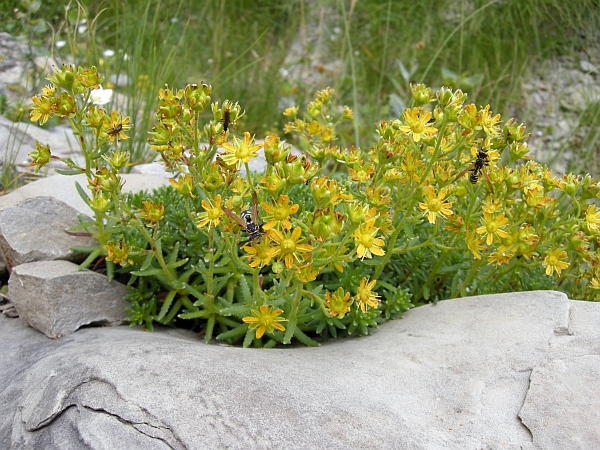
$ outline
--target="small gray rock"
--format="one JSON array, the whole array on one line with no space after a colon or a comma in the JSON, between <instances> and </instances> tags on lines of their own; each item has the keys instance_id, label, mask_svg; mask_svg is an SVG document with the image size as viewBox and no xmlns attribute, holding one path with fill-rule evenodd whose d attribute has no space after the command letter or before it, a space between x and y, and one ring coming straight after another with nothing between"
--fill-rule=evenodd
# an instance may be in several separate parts
<instances>
[{"instance_id":1,"label":"small gray rock","mask_svg":"<svg viewBox=\"0 0 600 450\"><path fill-rule=\"evenodd\" d=\"M50 338L57 338L72 333L82 326L94 323L117 325L122 323L127 316L125 309L129 303L123 298L128 292L126 286L114 281L110 283L104 275L88 270L80 270L76 264L66 261L41 261L21 265L14 267L9 282L9 296L22 320L30 326L40 331Z\"/></svg>"},{"instance_id":2,"label":"small gray rock","mask_svg":"<svg viewBox=\"0 0 600 450\"><path fill-rule=\"evenodd\" d=\"M96 245L95 241L90 237L68 235L64 230L80 224L77 218L77 211L66 204L52 197L37 197L0 210L0 248L9 269L20 264L36 261L61 259L79 262L84 260L87 255L73 251L68 247L75 246L92 246Z\"/></svg>"}]
</instances>

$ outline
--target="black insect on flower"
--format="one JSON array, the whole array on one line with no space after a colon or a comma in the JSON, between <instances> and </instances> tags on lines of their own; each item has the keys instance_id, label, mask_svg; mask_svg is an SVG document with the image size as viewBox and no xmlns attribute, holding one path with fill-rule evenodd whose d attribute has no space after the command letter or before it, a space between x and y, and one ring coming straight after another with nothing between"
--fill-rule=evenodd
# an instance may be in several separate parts
<instances>
[{"instance_id":1,"label":"black insect on flower","mask_svg":"<svg viewBox=\"0 0 600 450\"><path fill-rule=\"evenodd\" d=\"M252 210L242 210L239 216L224 206L221 207L224 213L243 228L249 236L250 241L254 241L260 239L262 235L258 223L258 202L256 192L252 191Z\"/></svg>"},{"instance_id":2,"label":"black insect on flower","mask_svg":"<svg viewBox=\"0 0 600 450\"><path fill-rule=\"evenodd\" d=\"M486 166L488 166L490 161L488 153L482 149L479 149L477 152L476 159L471 165L464 170L457 176L455 180L457 180L463 176L467 172L471 172L469 176L469 180L472 184L476 184L479 180L482 174L483 174L487 182L491 192L493 193L493 187L485 169Z\"/></svg>"},{"instance_id":3,"label":"black insect on flower","mask_svg":"<svg viewBox=\"0 0 600 450\"><path fill-rule=\"evenodd\" d=\"M230 113L231 115L230 110L229 108L225 108L223 114L223 116L221 120L223 125L223 128L224 132L227 132L229 128L231 118Z\"/></svg>"}]
</instances>

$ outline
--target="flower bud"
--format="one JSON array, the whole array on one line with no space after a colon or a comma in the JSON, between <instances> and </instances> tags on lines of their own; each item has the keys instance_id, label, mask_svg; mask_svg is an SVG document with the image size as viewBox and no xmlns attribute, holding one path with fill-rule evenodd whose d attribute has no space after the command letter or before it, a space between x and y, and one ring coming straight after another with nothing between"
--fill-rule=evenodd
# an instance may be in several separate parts
<instances>
[{"instance_id":1,"label":"flower bud","mask_svg":"<svg viewBox=\"0 0 600 450\"><path fill-rule=\"evenodd\" d=\"M56 112L63 117L69 116L77 111L76 101L66 92L62 92L57 100L56 105Z\"/></svg>"},{"instance_id":2,"label":"flower bud","mask_svg":"<svg viewBox=\"0 0 600 450\"><path fill-rule=\"evenodd\" d=\"M199 85L193 84L186 86L184 93L185 98L188 105L192 110L198 112L203 110L210 103L211 99L210 95L212 90L211 86L202 83L200 87Z\"/></svg>"},{"instance_id":3,"label":"flower bud","mask_svg":"<svg viewBox=\"0 0 600 450\"><path fill-rule=\"evenodd\" d=\"M166 85L164 89L159 89L159 112L163 119L173 119L181 114L183 109L180 103L180 101L183 96L183 89L175 93Z\"/></svg>"},{"instance_id":4,"label":"flower bud","mask_svg":"<svg viewBox=\"0 0 600 450\"><path fill-rule=\"evenodd\" d=\"M225 175L219 170L219 166L216 162L211 165L207 165L202 168L201 172L202 178L202 185L206 190L210 192L214 192L221 189L226 183Z\"/></svg>"},{"instance_id":5,"label":"flower bud","mask_svg":"<svg viewBox=\"0 0 600 450\"><path fill-rule=\"evenodd\" d=\"M314 214L314 218L312 223L311 228L316 237L325 240L332 236L338 235L343 226L343 221L344 217L343 214L327 209L317 209Z\"/></svg>"},{"instance_id":6,"label":"flower bud","mask_svg":"<svg viewBox=\"0 0 600 450\"><path fill-rule=\"evenodd\" d=\"M305 173L302 159L299 158L293 155L288 155L285 162L281 165L285 180L291 185L304 183L306 179L304 176Z\"/></svg>"},{"instance_id":7,"label":"flower bud","mask_svg":"<svg viewBox=\"0 0 600 450\"><path fill-rule=\"evenodd\" d=\"M30 167L35 167L35 173L38 173L41 168L50 162L51 158L50 145L43 146L40 142L36 140L36 150L27 155L32 158L32 162L30 163Z\"/></svg>"},{"instance_id":8,"label":"flower bud","mask_svg":"<svg viewBox=\"0 0 600 450\"><path fill-rule=\"evenodd\" d=\"M261 181L261 183L265 188L269 192L274 196L279 193L285 184L285 180L282 179L276 171L274 171L272 166L267 167L267 172Z\"/></svg>"},{"instance_id":9,"label":"flower bud","mask_svg":"<svg viewBox=\"0 0 600 450\"><path fill-rule=\"evenodd\" d=\"M111 152L110 156L106 155L102 155L102 157L115 171L119 171L122 168L128 165L128 163L130 156L129 152L121 150Z\"/></svg>"},{"instance_id":10,"label":"flower bud","mask_svg":"<svg viewBox=\"0 0 600 450\"><path fill-rule=\"evenodd\" d=\"M73 89L75 80L75 67L72 65L67 65L63 64L62 69L56 69L54 75L49 75L46 79L53 83L57 86L62 88L72 93Z\"/></svg>"},{"instance_id":11,"label":"flower bud","mask_svg":"<svg viewBox=\"0 0 600 450\"><path fill-rule=\"evenodd\" d=\"M95 88L104 81L104 78L99 76L97 69L94 65L90 68L84 69L82 67L78 67L76 78L79 83L84 87L89 88Z\"/></svg>"},{"instance_id":12,"label":"flower bud","mask_svg":"<svg viewBox=\"0 0 600 450\"><path fill-rule=\"evenodd\" d=\"M104 212L108 210L110 206L111 201L100 191L92 191L92 198L89 202L90 207L97 212Z\"/></svg>"},{"instance_id":13,"label":"flower bud","mask_svg":"<svg viewBox=\"0 0 600 450\"><path fill-rule=\"evenodd\" d=\"M431 89L432 88L427 87L423 84L417 84L415 85L411 84L410 87L413 98L417 106L423 105L429 102L433 99L433 95Z\"/></svg>"}]
</instances>

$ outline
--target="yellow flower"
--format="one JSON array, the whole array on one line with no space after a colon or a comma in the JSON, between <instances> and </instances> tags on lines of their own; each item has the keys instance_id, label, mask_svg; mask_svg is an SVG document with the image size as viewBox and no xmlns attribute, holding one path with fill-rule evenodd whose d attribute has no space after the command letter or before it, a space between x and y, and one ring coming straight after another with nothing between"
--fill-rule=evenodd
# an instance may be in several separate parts
<instances>
[{"instance_id":1,"label":"yellow flower","mask_svg":"<svg viewBox=\"0 0 600 450\"><path fill-rule=\"evenodd\" d=\"M379 256L385 255L385 251L379 248L385 244L383 238L377 238L375 237L378 231L378 228L373 227L373 220L364 224L362 224L354 231L353 235L358 256L362 259L367 258L372 258L373 254Z\"/></svg>"},{"instance_id":2,"label":"yellow flower","mask_svg":"<svg viewBox=\"0 0 600 450\"><path fill-rule=\"evenodd\" d=\"M411 136L414 142L418 142L422 139L428 139L434 136L438 131L435 127L427 126L427 124L432 116L430 112L426 112L423 108L415 108L404 110L404 120L407 125L400 126L399 130Z\"/></svg>"},{"instance_id":3,"label":"yellow flower","mask_svg":"<svg viewBox=\"0 0 600 450\"><path fill-rule=\"evenodd\" d=\"M480 110L480 123L483 129L488 136L495 136L500 133L499 126L497 125L501 117L499 113L491 117L490 105L487 105L484 109Z\"/></svg>"},{"instance_id":4,"label":"yellow flower","mask_svg":"<svg viewBox=\"0 0 600 450\"><path fill-rule=\"evenodd\" d=\"M497 265L508 264L514 255L514 254L510 253L500 252L492 252L488 259L488 263L492 264L493 263Z\"/></svg>"},{"instance_id":5,"label":"yellow flower","mask_svg":"<svg viewBox=\"0 0 600 450\"><path fill-rule=\"evenodd\" d=\"M272 258L270 254L271 246L266 240L262 240L258 243L252 243L252 245L248 244L244 245L243 248L249 255L245 256L250 260L250 267L263 267L269 264Z\"/></svg>"},{"instance_id":6,"label":"yellow flower","mask_svg":"<svg viewBox=\"0 0 600 450\"><path fill-rule=\"evenodd\" d=\"M157 204L152 201L143 201L144 208L139 211L139 216L148 222L152 223L156 223L161 220L164 215L164 205L161 203Z\"/></svg>"},{"instance_id":7,"label":"yellow flower","mask_svg":"<svg viewBox=\"0 0 600 450\"><path fill-rule=\"evenodd\" d=\"M372 177L375 171L373 164L370 164L366 167L359 167L355 170L349 167L349 170L352 180L364 183L368 182Z\"/></svg>"},{"instance_id":8,"label":"yellow flower","mask_svg":"<svg viewBox=\"0 0 600 450\"><path fill-rule=\"evenodd\" d=\"M118 143L119 138L124 140L129 138L124 132L129 130L134 126L128 122L130 122L130 117L122 118L118 112L113 110L111 114L110 121L104 121L102 125L108 135L109 140L112 141L116 139Z\"/></svg>"},{"instance_id":9,"label":"yellow flower","mask_svg":"<svg viewBox=\"0 0 600 450\"><path fill-rule=\"evenodd\" d=\"M346 313L350 311L350 306L352 302L351 296L349 292L345 293L343 288L341 286L337 291L333 293L326 293L325 296L326 305L329 313L333 316L340 318L340 319L344 317Z\"/></svg>"},{"instance_id":10,"label":"yellow flower","mask_svg":"<svg viewBox=\"0 0 600 450\"><path fill-rule=\"evenodd\" d=\"M556 271L559 276L561 273L562 269L566 269L569 265L569 263L563 262L567 255L566 251L561 251L560 249L556 249L546 256L542 264L546 269L546 275L552 275L553 271Z\"/></svg>"},{"instance_id":11,"label":"yellow flower","mask_svg":"<svg viewBox=\"0 0 600 450\"><path fill-rule=\"evenodd\" d=\"M368 278L363 278L360 282L357 294L355 297L357 303L360 307L363 313L365 313L368 307L377 308L379 301L379 295L372 290L376 283L376 280L374 280L369 282Z\"/></svg>"},{"instance_id":12,"label":"yellow flower","mask_svg":"<svg viewBox=\"0 0 600 450\"><path fill-rule=\"evenodd\" d=\"M483 249L483 244L482 246L481 241L477 236L477 235L472 232L467 231L466 236L466 242L467 248L471 251L474 256L474 259L481 259L481 253L480 253Z\"/></svg>"},{"instance_id":13,"label":"yellow flower","mask_svg":"<svg viewBox=\"0 0 600 450\"><path fill-rule=\"evenodd\" d=\"M302 267L297 269L296 276L298 279L304 283L307 283L315 280L319 273L321 269L315 269L312 264L307 264Z\"/></svg>"},{"instance_id":14,"label":"yellow flower","mask_svg":"<svg viewBox=\"0 0 600 450\"><path fill-rule=\"evenodd\" d=\"M130 249L129 245L120 238L118 242L112 241L108 242L107 245L103 246L107 253L106 260L111 261L115 264L118 264L124 267L128 265L133 265L133 261L128 258L129 253Z\"/></svg>"},{"instance_id":15,"label":"yellow flower","mask_svg":"<svg viewBox=\"0 0 600 450\"><path fill-rule=\"evenodd\" d=\"M502 210L502 206L500 202L497 200L493 199L489 196L482 204L482 210L491 214L498 212Z\"/></svg>"},{"instance_id":16,"label":"yellow flower","mask_svg":"<svg viewBox=\"0 0 600 450\"><path fill-rule=\"evenodd\" d=\"M244 137L242 141L234 137L234 144L227 143L223 143L223 147L226 152L227 153L221 154L221 159L229 166L234 166L239 170L243 163L248 163L253 158L257 156L258 150L262 148L262 144L254 144L254 137L251 138L250 133L244 131Z\"/></svg>"},{"instance_id":17,"label":"yellow flower","mask_svg":"<svg viewBox=\"0 0 600 450\"><path fill-rule=\"evenodd\" d=\"M286 195L280 195L279 200L274 206L268 203L262 202L261 206L266 213L263 217L263 221L267 222L263 224L263 230L269 230L276 227L290 230L292 227L289 217L297 212L299 208L299 204L294 204L290 205L289 197Z\"/></svg>"},{"instance_id":18,"label":"yellow flower","mask_svg":"<svg viewBox=\"0 0 600 450\"><path fill-rule=\"evenodd\" d=\"M196 227L200 228L208 224L209 228L213 225L217 226L220 222L221 218L224 213L221 207L221 195L217 195L213 205L210 201L202 200L201 204L205 211L197 214L198 219L200 220Z\"/></svg>"},{"instance_id":19,"label":"yellow flower","mask_svg":"<svg viewBox=\"0 0 600 450\"><path fill-rule=\"evenodd\" d=\"M428 186L424 189L424 193L423 195L425 202L420 202L419 207L424 210L423 215L428 217L428 221L431 223L436 223L436 218L438 215L444 218L453 214L451 210L452 204L451 202L446 202L445 199L448 195L448 191L446 188L442 188L437 196L433 186Z\"/></svg>"},{"instance_id":20,"label":"yellow flower","mask_svg":"<svg viewBox=\"0 0 600 450\"><path fill-rule=\"evenodd\" d=\"M195 198L195 195L193 193L194 190L192 178L190 174L186 174L182 178L181 175L178 179L170 178L169 181L172 186L184 196L190 196L191 198Z\"/></svg>"},{"instance_id":21,"label":"yellow flower","mask_svg":"<svg viewBox=\"0 0 600 450\"><path fill-rule=\"evenodd\" d=\"M307 244L300 244L301 232L301 227L296 227L291 233L287 232L283 233L275 229L269 230L269 235L276 245L270 250L269 255L272 257L278 256L285 262L285 266L289 269L291 269L295 258L300 263L300 258L298 253L308 253L312 251L312 246Z\"/></svg>"},{"instance_id":22,"label":"yellow flower","mask_svg":"<svg viewBox=\"0 0 600 450\"><path fill-rule=\"evenodd\" d=\"M56 105L49 97L37 95L31 98L34 104L31 108L30 119L33 122L37 122L39 119L39 124L42 125L52 116L55 111Z\"/></svg>"},{"instance_id":23,"label":"yellow flower","mask_svg":"<svg viewBox=\"0 0 600 450\"><path fill-rule=\"evenodd\" d=\"M586 217L585 219L587 228L592 232L596 232L599 231L600 219L600 212L595 212L596 206L594 205L590 205L586 212Z\"/></svg>"},{"instance_id":24,"label":"yellow flower","mask_svg":"<svg viewBox=\"0 0 600 450\"><path fill-rule=\"evenodd\" d=\"M250 324L250 329L256 329L256 338L260 339L264 334L265 332L273 333L275 329L281 331L285 331L285 327L280 322L288 321L282 317L277 317L284 312L282 309L273 310L273 306L260 305L260 311L251 309L252 316L245 317L242 319L244 323Z\"/></svg>"},{"instance_id":25,"label":"yellow flower","mask_svg":"<svg viewBox=\"0 0 600 450\"><path fill-rule=\"evenodd\" d=\"M488 246L492 244L495 236L502 238L507 238L510 234L500 228L504 226L508 223L508 218L505 217L504 212L494 218L489 212L484 212L484 217L482 220L483 225L476 229L476 232L485 236L487 236L486 243Z\"/></svg>"}]
</instances>

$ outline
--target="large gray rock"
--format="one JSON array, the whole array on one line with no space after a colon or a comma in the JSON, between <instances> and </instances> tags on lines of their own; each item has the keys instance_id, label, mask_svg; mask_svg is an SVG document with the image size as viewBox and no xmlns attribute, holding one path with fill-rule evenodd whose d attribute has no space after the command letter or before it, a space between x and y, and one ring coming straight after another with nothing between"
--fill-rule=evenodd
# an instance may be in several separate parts
<instances>
[{"instance_id":1,"label":"large gray rock","mask_svg":"<svg viewBox=\"0 0 600 450\"><path fill-rule=\"evenodd\" d=\"M86 324L121 324L127 316L125 309L129 304L123 297L129 293L127 287L115 281L111 282L103 275L89 270L79 270L78 265L65 261L42 261L15 266L8 282L8 295L22 321L28 325L40 331L50 338L56 338L70 334Z\"/></svg>"},{"instance_id":2,"label":"large gray rock","mask_svg":"<svg viewBox=\"0 0 600 450\"><path fill-rule=\"evenodd\" d=\"M0 442L13 449L145 448L230 449L302 448L307 449L542 449L600 448L597 436L581 427L598 427L598 423L585 418L599 414L597 379L573 377L580 393L588 391L587 409L576 409L582 397L575 396L568 423L572 427L569 436L562 434L563 426L554 419L531 431L525 426L541 420L547 409L529 408L526 425L518 418L533 380L541 367L552 367L552 361L580 358L569 370L576 374L583 369L597 373L600 336L600 304L570 301L561 293L540 291L455 299L407 311L404 319L388 322L369 337L328 342L319 348L246 349L204 344L191 332L161 329L151 334L136 328L88 328L53 342L15 321L0 316L0 384L4 388L0 411ZM567 389L534 393L538 400L551 404L567 403Z\"/></svg>"},{"instance_id":3,"label":"large gray rock","mask_svg":"<svg viewBox=\"0 0 600 450\"><path fill-rule=\"evenodd\" d=\"M83 214L92 215L93 211L82 199L76 189L75 182L79 183L90 196L91 194L87 188L88 182L86 176L82 175L71 176L55 175L35 181L5 195L0 197L0 209L13 205L27 199L35 198L41 196L50 196L64 202L78 211ZM123 192L136 192L144 190L150 191L161 186L169 184L168 178L163 177L138 174L122 174L122 178L125 182L123 188Z\"/></svg>"},{"instance_id":4,"label":"large gray rock","mask_svg":"<svg viewBox=\"0 0 600 450\"><path fill-rule=\"evenodd\" d=\"M9 269L20 264L38 261L59 259L80 262L88 255L70 250L70 246L93 246L97 244L92 237L70 235L64 231L80 224L77 211L68 205L52 197L37 197L0 210L0 249ZM88 216L84 220L90 220Z\"/></svg>"},{"instance_id":5,"label":"large gray rock","mask_svg":"<svg viewBox=\"0 0 600 450\"><path fill-rule=\"evenodd\" d=\"M534 368L530 378L530 384L525 403L519 414L522 421L532 433L537 448L552 449L560 445L565 449L600 448L600 384L600 355L589 355L564 360L553 360L541 367Z\"/></svg>"}]
</instances>

